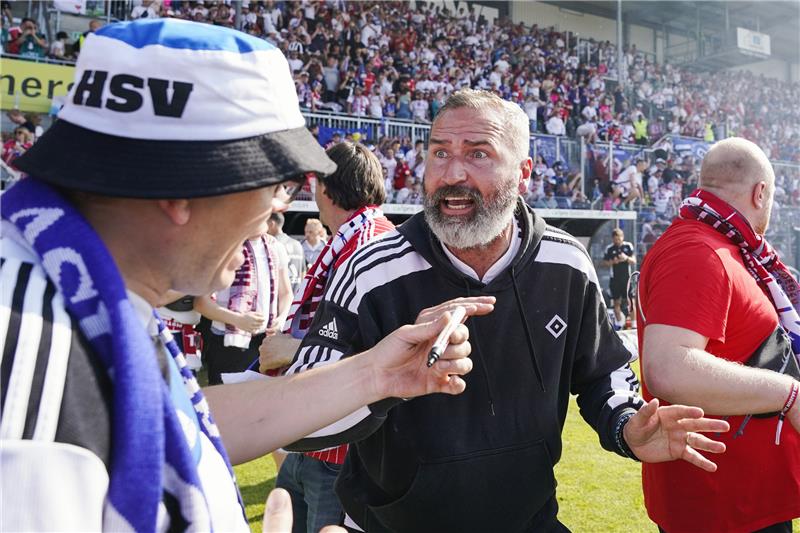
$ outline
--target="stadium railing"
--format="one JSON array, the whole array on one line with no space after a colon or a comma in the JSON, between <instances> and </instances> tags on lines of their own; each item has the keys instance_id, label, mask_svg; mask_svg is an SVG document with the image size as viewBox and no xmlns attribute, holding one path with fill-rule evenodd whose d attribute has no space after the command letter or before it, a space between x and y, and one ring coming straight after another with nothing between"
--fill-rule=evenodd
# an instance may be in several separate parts
<instances>
[{"instance_id":1,"label":"stadium railing","mask_svg":"<svg viewBox=\"0 0 800 533\"><path fill-rule=\"evenodd\" d=\"M45 63L62 65L74 67L77 61L72 60L63 60L47 57L26 56L26 55L13 54L2 51L0 54L1 58L15 59L29 61L39 63Z\"/></svg>"},{"instance_id":2,"label":"stadium railing","mask_svg":"<svg viewBox=\"0 0 800 533\"><path fill-rule=\"evenodd\" d=\"M428 141L431 125L408 120L392 118L379 119L370 117L356 116L332 112L300 110L307 121L307 126L317 126L342 133L359 133L371 143L377 143L382 137L399 138L409 138L412 144L418 140ZM531 155L534 159L540 154L544 156L548 164L552 165L559 160L569 168L579 168L581 160L581 144L578 140L564 137L538 133L531 133Z\"/></svg>"}]
</instances>

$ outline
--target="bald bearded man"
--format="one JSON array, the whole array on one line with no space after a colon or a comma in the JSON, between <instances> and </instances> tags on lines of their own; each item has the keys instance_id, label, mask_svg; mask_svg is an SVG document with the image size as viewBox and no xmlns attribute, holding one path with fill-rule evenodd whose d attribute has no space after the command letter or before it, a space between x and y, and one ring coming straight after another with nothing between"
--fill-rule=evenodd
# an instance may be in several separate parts
<instances>
[{"instance_id":1,"label":"bald bearded man","mask_svg":"<svg viewBox=\"0 0 800 533\"><path fill-rule=\"evenodd\" d=\"M712 474L676 463L643 465L643 486L648 514L665 532L791 532L791 519L800 515L800 409L797 404L800 333L798 309L798 286L764 238L771 214L775 178L770 162L758 146L744 139L732 138L714 144L702 163L699 188L683 201L679 217L650 250L642 267L639 289L639 339L644 397L700 406L706 414L727 417L733 431L720 435L728 450L718 461L718 471Z\"/></svg>"}]
</instances>

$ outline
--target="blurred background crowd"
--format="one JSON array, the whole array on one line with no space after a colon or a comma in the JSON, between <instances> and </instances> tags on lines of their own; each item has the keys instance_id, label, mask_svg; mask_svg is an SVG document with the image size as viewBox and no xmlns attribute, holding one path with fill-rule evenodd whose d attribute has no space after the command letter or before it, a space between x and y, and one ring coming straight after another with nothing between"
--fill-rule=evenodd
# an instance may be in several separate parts
<instances>
[{"instance_id":1,"label":"blurred background crowd","mask_svg":"<svg viewBox=\"0 0 800 533\"><path fill-rule=\"evenodd\" d=\"M512 23L507 19L487 20L481 16L450 13L443 3L339 0L243 1L238 15L229 1L136 0L125 3L124 19L171 17L239 28L280 48L289 60L301 106L309 116L323 114L428 125L451 93L463 87L486 89L520 105L530 119L530 132L582 141L588 146L583 164L533 149L534 175L525 199L535 207L557 209L635 209L644 212L643 241L674 216L679 200L696 185L702 152L678 152L667 139L670 133L710 143L733 134L757 142L773 161L795 163L777 167L777 205L800 207L800 85L741 71L695 72L656 62L653 56L629 46L620 54L629 85L625 91L617 82L619 57L615 44L578 37L571 32ZM407 135L376 134L344 128L313 128L324 147L345 139L366 144L381 158L389 203L422 204L422 178L425 167L425 142ZM79 55L82 41L102 24L94 19L80 35L59 32L49 41L33 19L14 20L9 2L2 2L2 46L5 54L35 60L74 61ZM13 169L13 160L42 133L39 116L14 112L8 115L16 129L3 132L3 161ZM605 149L606 144L640 146L642 151Z\"/></svg>"}]
</instances>

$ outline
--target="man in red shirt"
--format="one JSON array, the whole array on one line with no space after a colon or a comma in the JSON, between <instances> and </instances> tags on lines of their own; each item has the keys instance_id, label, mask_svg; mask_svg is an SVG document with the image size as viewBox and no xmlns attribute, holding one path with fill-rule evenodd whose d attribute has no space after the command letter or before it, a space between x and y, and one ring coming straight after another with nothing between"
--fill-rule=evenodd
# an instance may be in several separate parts
<instances>
[{"instance_id":1,"label":"man in red shirt","mask_svg":"<svg viewBox=\"0 0 800 533\"><path fill-rule=\"evenodd\" d=\"M763 237L770 219L775 177L769 161L756 144L733 137L715 144L702 162L700 188L682 202L680 216L651 249L643 264L639 287L639 335L644 397L700 406L707 414L727 417L732 431L718 436L727 446L727 452L719 457L717 473L709 473L677 463L643 464L643 488L649 516L667 533L791 532L791 520L800 516L800 409L796 403L798 387L798 286Z\"/></svg>"}]
</instances>

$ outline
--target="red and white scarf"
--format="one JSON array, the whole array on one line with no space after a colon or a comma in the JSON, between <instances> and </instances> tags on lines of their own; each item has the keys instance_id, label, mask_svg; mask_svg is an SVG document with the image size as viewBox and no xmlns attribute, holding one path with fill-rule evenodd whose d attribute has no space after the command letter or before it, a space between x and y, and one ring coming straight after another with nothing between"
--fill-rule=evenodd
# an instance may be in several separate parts
<instances>
[{"instance_id":1,"label":"red and white scarf","mask_svg":"<svg viewBox=\"0 0 800 533\"><path fill-rule=\"evenodd\" d=\"M341 225L336 234L329 239L316 261L306 274L302 283L298 288L287 319L282 332L291 334L294 338L303 338L311 324L314 314L321 299L332 267L336 262L343 249L354 239L358 239L357 248L373 239L375 235L375 219L383 216L381 209L376 206L365 206L355 212L345 223Z\"/></svg>"},{"instance_id":2,"label":"red and white scarf","mask_svg":"<svg viewBox=\"0 0 800 533\"><path fill-rule=\"evenodd\" d=\"M231 311L243 314L257 310L257 302L259 297L264 298L265 295L258 295L258 277L263 274L258 272L254 248L250 241L245 241L243 251L245 259L241 267L236 271L234 280L229 290L229 296L227 308ZM278 242L271 236L267 234L261 236L261 243L264 247L267 259L267 272L269 283L269 299L264 307L268 308L268 319L266 323L269 328L275 318L277 310L276 294L277 288L276 262L273 248ZM226 324L224 346L234 346L244 349L248 348L252 337L251 333L239 329L231 324Z\"/></svg>"},{"instance_id":3,"label":"red and white scarf","mask_svg":"<svg viewBox=\"0 0 800 533\"><path fill-rule=\"evenodd\" d=\"M769 243L762 236L757 234L744 216L726 202L709 192L698 188L682 202L679 213L679 218L701 221L727 237L731 242L739 247L746 268L772 302L778 314L780 323L792 341L793 352L800 363L800 315L797 310L800 302L800 287Z\"/></svg>"}]
</instances>

